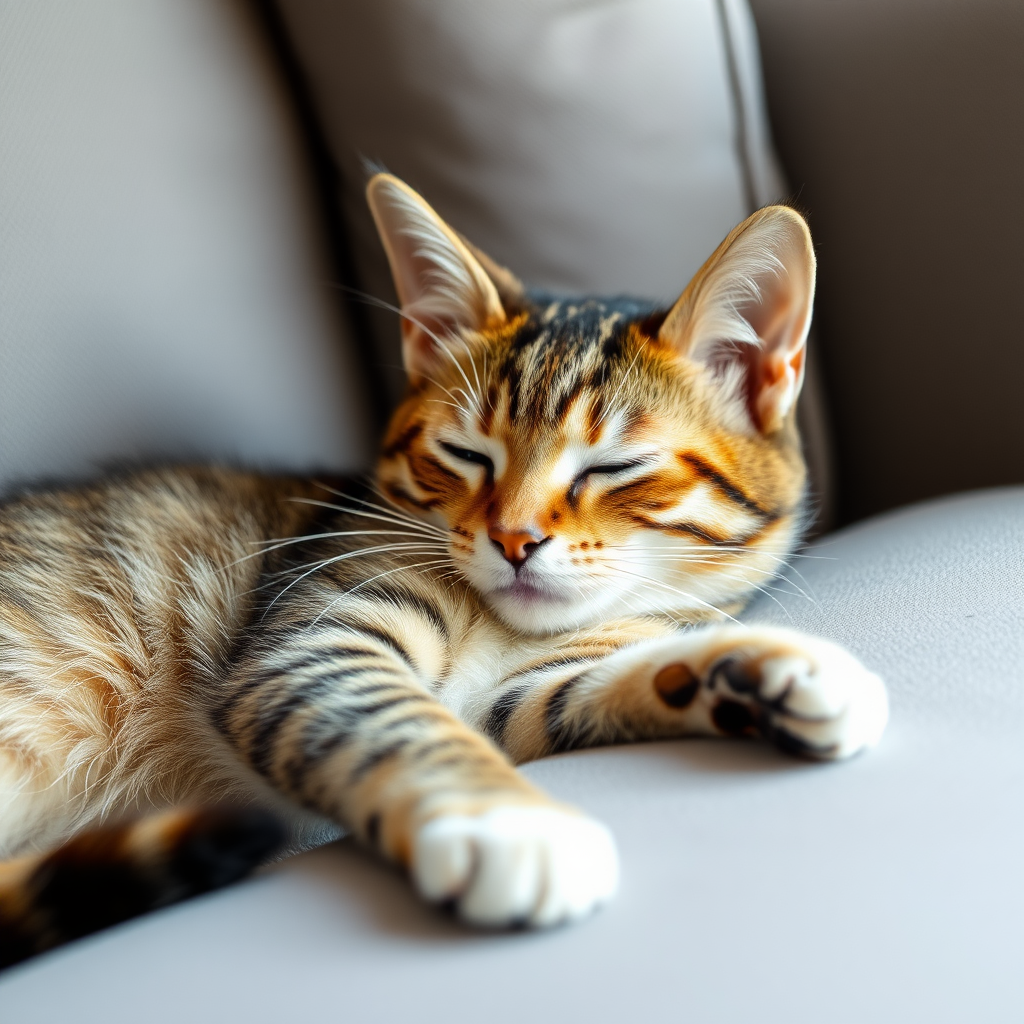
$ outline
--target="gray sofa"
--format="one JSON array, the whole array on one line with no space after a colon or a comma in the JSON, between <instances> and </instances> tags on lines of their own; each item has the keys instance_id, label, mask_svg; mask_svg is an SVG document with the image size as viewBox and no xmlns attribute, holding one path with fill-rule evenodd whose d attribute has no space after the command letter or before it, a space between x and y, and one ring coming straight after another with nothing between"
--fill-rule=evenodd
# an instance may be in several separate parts
<instances>
[{"instance_id":1,"label":"gray sofa","mask_svg":"<svg viewBox=\"0 0 1024 1024\"><path fill-rule=\"evenodd\" d=\"M1019 953L1024 939L1024 486L1024 436L1017 395L1024 372L1020 246L1024 8L1010 0L964 4L916 0L751 0L761 39L768 107L790 193L808 214L819 246L818 369L822 407L806 410L821 499L840 528L821 536L745 618L803 628L846 644L890 684L893 720L879 749L846 765L807 766L755 745L699 741L590 751L552 758L524 769L539 783L610 824L620 844L624 884L614 904L582 925L545 934L473 934L417 902L404 879L343 840L273 866L246 884L142 919L33 961L0 977L0 1018L5 1022L339 1019L357 1021L1019 1021L1024 1015ZM378 418L396 384L387 369L390 324L343 302L337 282L384 289L351 199L353 172L335 182L344 136L389 76L385 4L290 2L252 7L234 0L91 0L40 5L0 2L0 488L50 476L85 477L109 460L208 458L278 466L358 470L369 463ZM527 276L599 287L619 270L596 235L558 249L589 226L585 188L566 187L539 156L516 173L550 180L566 217L550 247L531 250L530 203L548 210L539 184L502 218L483 195L457 205L482 180L468 169L501 167L484 149L395 151L379 136L348 154L398 162L463 230ZM758 136L760 93L739 3L702 5L721 14L733 58L716 65L746 114L747 188L762 202L781 186L767 136ZM520 17L540 23L547 8L570 10L593 39L610 10L619 44L634 20L669 7L530 0ZM508 40L512 5L394 2L391 7L452 18L441 39L482 38L490 5ZM679 256L668 239L622 256L641 278L665 290L700 252ZM366 93L332 112L324 97L348 73ZM487 135L472 106L458 108L469 139ZM327 45L352 14L366 31ZM642 197L628 193L635 217L647 216ZM665 183L642 181L648 199Z\"/></svg>"}]
</instances>

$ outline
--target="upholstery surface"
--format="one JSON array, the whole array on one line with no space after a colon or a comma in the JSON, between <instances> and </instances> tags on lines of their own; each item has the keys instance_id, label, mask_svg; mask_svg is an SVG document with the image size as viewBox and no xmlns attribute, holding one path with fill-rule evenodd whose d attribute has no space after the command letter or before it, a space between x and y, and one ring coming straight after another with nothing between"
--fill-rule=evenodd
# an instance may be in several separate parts
<instances>
[{"instance_id":1,"label":"upholstery surface","mask_svg":"<svg viewBox=\"0 0 1024 1024\"><path fill-rule=\"evenodd\" d=\"M605 819L617 832L625 878L617 902L589 922L549 934L472 935L415 902L403 879L343 842L291 860L246 885L135 923L34 962L0 980L5 1024L75 1019L82 1022L149 1022L326 1020L562 1024L566 1021L722 1022L1019 1022L1024 1000L1018 953L1024 940L1024 820L1020 814L1024 764L1024 488L956 497L886 516L832 536L811 550L794 579L814 600L778 593L757 603L747 618L801 626L846 643L889 681L893 700L892 724L879 749L848 764L826 767L797 763L753 744L691 741L592 751L553 758L527 767L532 778Z\"/></svg>"},{"instance_id":2,"label":"upholstery surface","mask_svg":"<svg viewBox=\"0 0 1024 1024\"><path fill-rule=\"evenodd\" d=\"M362 468L369 458L370 439L355 360L327 292L332 273L318 248L306 177L283 92L248 5L239 0L57 0L45 4L0 2L0 489L26 478L83 476L114 460L233 460L268 466Z\"/></svg>"}]
</instances>

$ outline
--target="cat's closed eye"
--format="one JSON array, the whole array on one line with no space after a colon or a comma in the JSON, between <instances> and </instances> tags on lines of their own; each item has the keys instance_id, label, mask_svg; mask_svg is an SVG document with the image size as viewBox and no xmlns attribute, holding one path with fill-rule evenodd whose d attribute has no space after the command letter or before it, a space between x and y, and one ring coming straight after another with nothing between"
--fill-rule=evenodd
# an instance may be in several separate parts
<instances>
[{"instance_id":1,"label":"cat's closed eye","mask_svg":"<svg viewBox=\"0 0 1024 1024\"><path fill-rule=\"evenodd\" d=\"M588 467L579 474L577 479L584 479L589 476L594 475L611 475L627 471L643 465L643 460L633 460L617 463L600 464Z\"/></svg>"},{"instance_id":2,"label":"cat's closed eye","mask_svg":"<svg viewBox=\"0 0 1024 1024\"><path fill-rule=\"evenodd\" d=\"M643 460L638 459L616 463L600 464L588 467L582 471L574 478L569 491L570 498L577 496L590 476L605 475L615 475L638 467L643 465Z\"/></svg>"},{"instance_id":3,"label":"cat's closed eye","mask_svg":"<svg viewBox=\"0 0 1024 1024\"><path fill-rule=\"evenodd\" d=\"M486 454L469 449L462 448L440 440L440 446L452 456L465 462L482 466L487 470L489 474L493 474L494 466L492 459Z\"/></svg>"}]
</instances>

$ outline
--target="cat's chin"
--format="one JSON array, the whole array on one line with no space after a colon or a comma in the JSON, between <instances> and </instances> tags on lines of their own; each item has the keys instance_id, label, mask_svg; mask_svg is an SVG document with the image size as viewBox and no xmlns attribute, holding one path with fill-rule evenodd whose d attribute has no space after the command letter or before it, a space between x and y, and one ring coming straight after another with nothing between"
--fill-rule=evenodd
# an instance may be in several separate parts
<instances>
[{"instance_id":1,"label":"cat's chin","mask_svg":"<svg viewBox=\"0 0 1024 1024\"><path fill-rule=\"evenodd\" d=\"M547 634L577 628L594 619L594 608L581 601L578 596L557 592L517 579L511 586L493 590L486 594L486 599L493 612L505 623L522 632L538 634Z\"/></svg>"}]
</instances>

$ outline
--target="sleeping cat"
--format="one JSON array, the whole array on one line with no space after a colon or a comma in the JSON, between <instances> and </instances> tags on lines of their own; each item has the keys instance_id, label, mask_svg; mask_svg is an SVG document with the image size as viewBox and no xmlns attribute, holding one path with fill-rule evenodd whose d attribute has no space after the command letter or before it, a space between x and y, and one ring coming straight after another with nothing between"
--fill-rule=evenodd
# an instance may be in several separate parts
<instances>
[{"instance_id":1,"label":"sleeping cat","mask_svg":"<svg viewBox=\"0 0 1024 1024\"><path fill-rule=\"evenodd\" d=\"M97 832L103 818L130 808L199 804L229 796L332 820L408 871L420 893L481 926L549 925L579 917L612 896L618 875L614 842L604 826L547 796L515 771L513 764L584 746L687 735L761 736L805 758L840 759L878 742L888 716L881 681L834 644L784 629L742 626L733 617L784 566L804 525L805 469L795 424L814 289L815 262L807 225L788 207L763 208L729 234L670 310L630 299L563 299L529 290L454 232L416 193L388 174L372 178L367 192L400 295L408 394L389 424L372 489L209 469L166 469L13 500L0 511L0 856L21 858L0 866L0 938L11 960L117 918L103 898L90 910L68 909L92 883L73 873L97 868L146 882L136 910L233 878L269 852L279 837L260 813L179 812Z\"/></svg>"}]
</instances>

